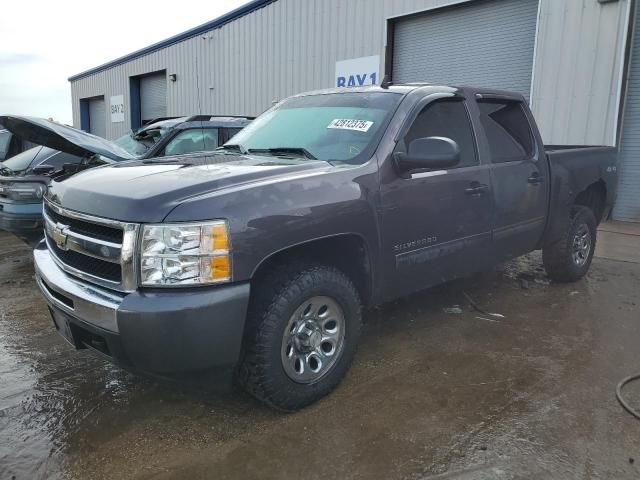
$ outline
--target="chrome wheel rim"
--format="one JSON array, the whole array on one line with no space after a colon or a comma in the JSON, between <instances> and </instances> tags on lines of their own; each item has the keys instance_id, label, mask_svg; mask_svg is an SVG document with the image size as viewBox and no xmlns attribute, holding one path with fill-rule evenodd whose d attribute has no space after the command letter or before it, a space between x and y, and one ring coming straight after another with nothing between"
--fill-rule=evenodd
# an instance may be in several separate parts
<instances>
[{"instance_id":1,"label":"chrome wheel rim","mask_svg":"<svg viewBox=\"0 0 640 480\"><path fill-rule=\"evenodd\" d=\"M575 264L580 267L584 266L587 262L592 248L591 236L589 228L587 224L581 224L577 230L573 240L573 247L572 256Z\"/></svg>"},{"instance_id":2,"label":"chrome wheel rim","mask_svg":"<svg viewBox=\"0 0 640 480\"><path fill-rule=\"evenodd\" d=\"M281 350L282 365L287 376L296 382L309 384L316 382L329 372L335 365L342 353L344 345L345 327L345 317L342 308L331 297L315 296L304 302L298 307L290 318L284 331Z\"/></svg>"}]
</instances>

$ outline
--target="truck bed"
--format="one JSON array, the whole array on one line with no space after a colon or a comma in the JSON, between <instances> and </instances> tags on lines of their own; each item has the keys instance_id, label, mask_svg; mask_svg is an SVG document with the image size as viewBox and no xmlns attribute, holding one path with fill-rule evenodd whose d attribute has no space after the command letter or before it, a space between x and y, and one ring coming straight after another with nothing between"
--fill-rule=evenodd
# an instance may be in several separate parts
<instances>
[{"instance_id":1,"label":"truck bed","mask_svg":"<svg viewBox=\"0 0 640 480\"><path fill-rule=\"evenodd\" d=\"M551 192L550 206L555 204L556 208L549 212L549 226L551 235L557 235L565 224L568 212L564 210L575 204L578 193L597 189L603 199L594 213L598 222L606 219L613 205L615 198L617 186L617 165L618 151L616 147L604 146L544 145L545 152L549 160L551 183L554 187Z\"/></svg>"}]
</instances>

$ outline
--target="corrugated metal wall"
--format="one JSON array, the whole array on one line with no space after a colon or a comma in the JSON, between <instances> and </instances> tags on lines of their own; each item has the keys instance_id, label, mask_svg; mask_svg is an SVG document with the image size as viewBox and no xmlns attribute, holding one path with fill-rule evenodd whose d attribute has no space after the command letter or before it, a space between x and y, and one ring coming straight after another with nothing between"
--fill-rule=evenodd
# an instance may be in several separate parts
<instances>
[{"instance_id":1,"label":"corrugated metal wall","mask_svg":"<svg viewBox=\"0 0 640 480\"><path fill-rule=\"evenodd\" d=\"M640 7L636 11L634 39L632 47L628 89L626 93L626 100L618 170L619 174L619 182L617 199L613 214L613 219L640 222L640 29Z\"/></svg>"},{"instance_id":2,"label":"corrugated metal wall","mask_svg":"<svg viewBox=\"0 0 640 480\"><path fill-rule=\"evenodd\" d=\"M533 87L532 106L546 143L553 144L599 144L614 145L619 104L624 48L626 40L630 0L601 4L594 0L542 0L541 5Z\"/></svg>"},{"instance_id":3,"label":"corrugated metal wall","mask_svg":"<svg viewBox=\"0 0 640 480\"><path fill-rule=\"evenodd\" d=\"M130 106L128 77L165 69L177 75L177 81L167 84L167 115L182 115L198 113L257 115L274 101L302 91L334 86L335 61L378 54L383 61L386 38L386 18L463 2L447 0L279 0L271 4L210 32L71 83L75 126L80 124L79 99L102 94L109 103L109 96L124 94L126 107ZM623 33L618 32L629 0L600 5L594 0L541 0L542 21L536 47L539 52L534 70L534 111L541 122L546 141L557 143L573 143L581 139L589 143L611 143L615 126L615 104L610 97L618 88ZM129 111L123 123L107 123L107 138L115 138L130 128ZM571 74L573 70L589 76L586 80Z\"/></svg>"}]
</instances>

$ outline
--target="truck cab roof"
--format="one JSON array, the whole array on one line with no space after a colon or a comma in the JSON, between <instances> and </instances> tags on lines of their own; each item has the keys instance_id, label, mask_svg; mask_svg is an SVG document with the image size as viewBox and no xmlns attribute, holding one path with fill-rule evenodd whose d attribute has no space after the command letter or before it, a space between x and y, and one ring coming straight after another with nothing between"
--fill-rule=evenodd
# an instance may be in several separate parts
<instances>
[{"instance_id":1,"label":"truck cab roof","mask_svg":"<svg viewBox=\"0 0 640 480\"><path fill-rule=\"evenodd\" d=\"M460 93L466 96L478 95L485 98L492 98L512 99L515 101L526 101L525 97L521 94L509 91L494 89L464 86L458 86L420 82L413 83L395 84L389 84L386 88L378 85L346 88L333 88L317 90L301 93L290 98L306 96L328 94L370 93L392 93L406 95L419 90L424 92L435 93Z\"/></svg>"}]
</instances>

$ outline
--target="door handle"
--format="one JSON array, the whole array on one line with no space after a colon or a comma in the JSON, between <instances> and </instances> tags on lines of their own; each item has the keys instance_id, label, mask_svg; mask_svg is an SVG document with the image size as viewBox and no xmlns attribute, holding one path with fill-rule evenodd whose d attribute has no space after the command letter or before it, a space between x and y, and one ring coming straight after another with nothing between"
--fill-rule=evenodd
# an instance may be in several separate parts
<instances>
[{"instance_id":1,"label":"door handle","mask_svg":"<svg viewBox=\"0 0 640 480\"><path fill-rule=\"evenodd\" d=\"M536 172L531 175L528 179L528 183L534 185L538 185L542 184L544 180L542 176L538 173Z\"/></svg>"},{"instance_id":2,"label":"door handle","mask_svg":"<svg viewBox=\"0 0 640 480\"><path fill-rule=\"evenodd\" d=\"M465 189L465 194L473 196L480 196L484 194L489 190L489 186L485 184L481 184L477 182L473 182L469 187Z\"/></svg>"}]
</instances>

